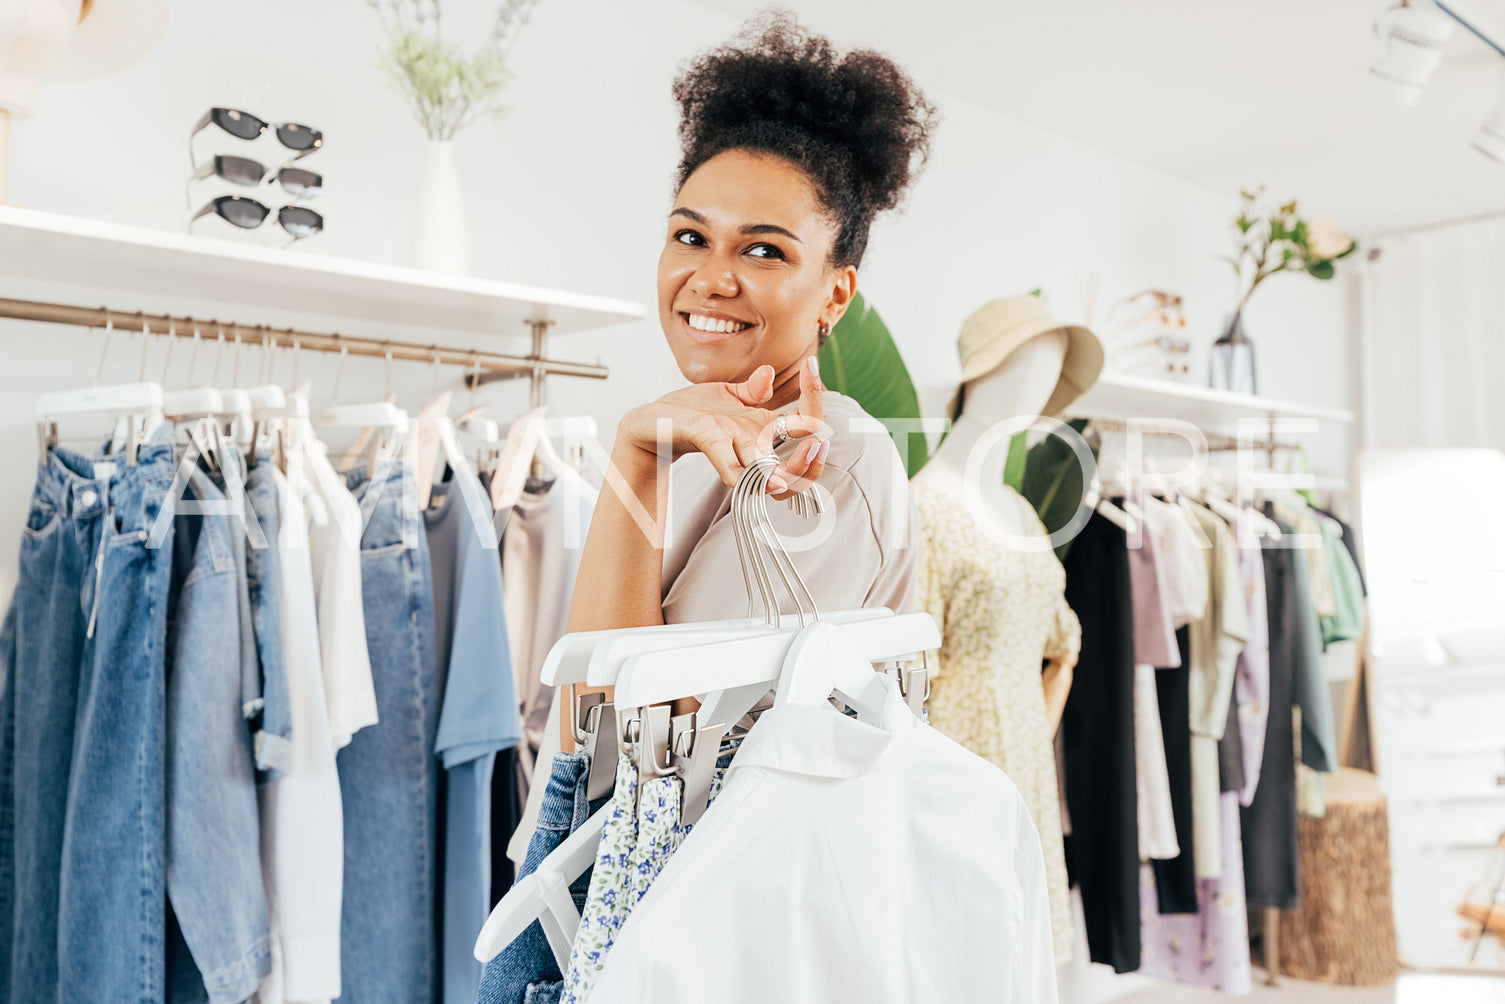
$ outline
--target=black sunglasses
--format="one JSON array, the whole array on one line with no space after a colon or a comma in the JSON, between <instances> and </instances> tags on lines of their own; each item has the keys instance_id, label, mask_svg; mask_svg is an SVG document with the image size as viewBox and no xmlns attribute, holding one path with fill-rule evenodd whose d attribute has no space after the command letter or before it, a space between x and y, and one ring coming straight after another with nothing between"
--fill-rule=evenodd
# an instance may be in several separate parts
<instances>
[{"instance_id":1,"label":"black sunglasses","mask_svg":"<svg viewBox=\"0 0 1505 1004\"><path fill-rule=\"evenodd\" d=\"M257 228L266 220L271 211L269 207L256 200L241 196L225 195L213 199L198 211L190 220L190 224L207 215L216 215L239 228L248 230ZM282 228L296 240L308 237L322 230L324 221L321 215L303 206L282 206L277 211L277 219Z\"/></svg>"},{"instance_id":2,"label":"black sunglasses","mask_svg":"<svg viewBox=\"0 0 1505 1004\"><path fill-rule=\"evenodd\" d=\"M235 109L216 107L206 112L191 132L190 143L199 132L213 124L238 139L255 140L269 127L273 128L278 140L287 148L297 152L297 157L306 156L322 147L323 137L321 131L308 126L294 123L269 123L251 114Z\"/></svg>"},{"instance_id":3,"label":"black sunglasses","mask_svg":"<svg viewBox=\"0 0 1505 1004\"><path fill-rule=\"evenodd\" d=\"M244 186L258 186L268 174L268 169L261 163L253 159L230 155L216 155L196 172L193 180L201 180L215 175L227 181ZM298 198L313 198L322 193L322 175L309 170L287 166L283 166L273 171L267 182L276 181L291 195Z\"/></svg>"}]
</instances>

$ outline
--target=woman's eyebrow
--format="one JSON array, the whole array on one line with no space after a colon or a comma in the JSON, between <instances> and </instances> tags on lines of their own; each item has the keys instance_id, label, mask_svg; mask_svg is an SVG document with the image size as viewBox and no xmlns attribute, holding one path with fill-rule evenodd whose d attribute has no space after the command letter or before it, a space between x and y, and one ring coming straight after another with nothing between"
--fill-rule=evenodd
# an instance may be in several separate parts
<instances>
[{"instance_id":1,"label":"woman's eyebrow","mask_svg":"<svg viewBox=\"0 0 1505 1004\"><path fill-rule=\"evenodd\" d=\"M763 223L765 224L749 224L742 227L739 233L746 234L775 233L786 236L798 243L802 243L801 239L789 230L777 225ZM684 207L678 207L670 213L670 217L682 215L704 226L709 226L708 222L702 215L691 209Z\"/></svg>"}]
</instances>

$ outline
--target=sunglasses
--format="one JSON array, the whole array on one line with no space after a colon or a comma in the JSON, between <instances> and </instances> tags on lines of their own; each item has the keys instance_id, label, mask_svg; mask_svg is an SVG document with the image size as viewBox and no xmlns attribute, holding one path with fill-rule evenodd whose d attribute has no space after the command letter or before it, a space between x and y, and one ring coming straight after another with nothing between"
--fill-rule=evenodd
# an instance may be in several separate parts
<instances>
[{"instance_id":1,"label":"sunglasses","mask_svg":"<svg viewBox=\"0 0 1505 1004\"><path fill-rule=\"evenodd\" d=\"M197 134L211 125L215 125L230 135L243 140L255 140L270 127L284 147L297 152L297 158L307 155L321 148L323 140L322 132L309 126L293 123L269 123L249 113L234 109L215 107L206 112L193 129L190 138L190 144Z\"/></svg>"},{"instance_id":2,"label":"sunglasses","mask_svg":"<svg viewBox=\"0 0 1505 1004\"><path fill-rule=\"evenodd\" d=\"M211 200L192 217L190 224L207 215L216 215L239 228L249 230L258 228L272 212L271 208L254 199L240 196L226 195ZM283 206L278 209L276 214L279 225L295 240L306 238L322 230L324 221L320 214L303 206Z\"/></svg>"},{"instance_id":3,"label":"sunglasses","mask_svg":"<svg viewBox=\"0 0 1505 1004\"><path fill-rule=\"evenodd\" d=\"M258 186L268 174L268 169L258 161L248 158L230 155L216 155L196 172L193 180L202 180L214 175L233 183L245 186ZM322 193L322 175L308 170L283 165L273 172L268 181L277 181L287 193L297 198L313 198Z\"/></svg>"}]
</instances>

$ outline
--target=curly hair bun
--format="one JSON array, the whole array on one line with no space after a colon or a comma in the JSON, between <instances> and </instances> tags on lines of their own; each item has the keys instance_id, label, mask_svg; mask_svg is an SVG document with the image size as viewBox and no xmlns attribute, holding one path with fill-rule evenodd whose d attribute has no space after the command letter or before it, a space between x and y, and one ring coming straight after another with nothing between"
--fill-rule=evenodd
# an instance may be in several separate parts
<instances>
[{"instance_id":1,"label":"curly hair bun","mask_svg":"<svg viewBox=\"0 0 1505 1004\"><path fill-rule=\"evenodd\" d=\"M838 54L829 39L807 32L788 9L769 9L750 19L731 41L696 57L676 78L672 93L682 112L679 133L682 149L676 191L702 163L722 152L738 148L776 155L800 167L811 179L839 230L831 261L837 267L860 264L874 216L897 206L928 158L930 135L938 121L937 113L908 75L890 57L870 49Z\"/></svg>"}]
</instances>

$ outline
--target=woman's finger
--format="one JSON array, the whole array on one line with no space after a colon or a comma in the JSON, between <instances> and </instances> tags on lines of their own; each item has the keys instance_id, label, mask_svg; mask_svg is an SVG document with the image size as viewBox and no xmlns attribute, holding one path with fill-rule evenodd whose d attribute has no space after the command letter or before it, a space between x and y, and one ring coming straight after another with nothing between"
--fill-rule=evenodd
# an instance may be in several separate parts
<instances>
[{"instance_id":1,"label":"woman's finger","mask_svg":"<svg viewBox=\"0 0 1505 1004\"><path fill-rule=\"evenodd\" d=\"M829 442L813 437L798 445L788 460L777 471L787 488L774 497L781 499L809 488L819 477L824 465L823 461Z\"/></svg>"},{"instance_id":2,"label":"woman's finger","mask_svg":"<svg viewBox=\"0 0 1505 1004\"><path fill-rule=\"evenodd\" d=\"M716 470L724 484L730 487L735 485L745 466L740 461L732 439L723 435L712 434L702 438L694 444L698 450L704 454Z\"/></svg>"},{"instance_id":3,"label":"woman's finger","mask_svg":"<svg viewBox=\"0 0 1505 1004\"><path fill-rule=\"evenodd\" d=\"M726 388L745 406L756 406L769 399L772 393L775 370L771 364L763 364L756 368L746 380L736 383L728 383Z\"/></svg>"},{"instance_id":4,"label":"woman's finger","mask_svg":"<svg viewBox=\"0 0 1505 1004\"><path fill-rule=\"evenodd\" d=\"M807 358L802 368L800 379L800 395L797 405L797 410L802 416L819 421L823 419L823 399L824 387L820 378L818 357L813 355Z\"/></svg>"}]
</instances>

